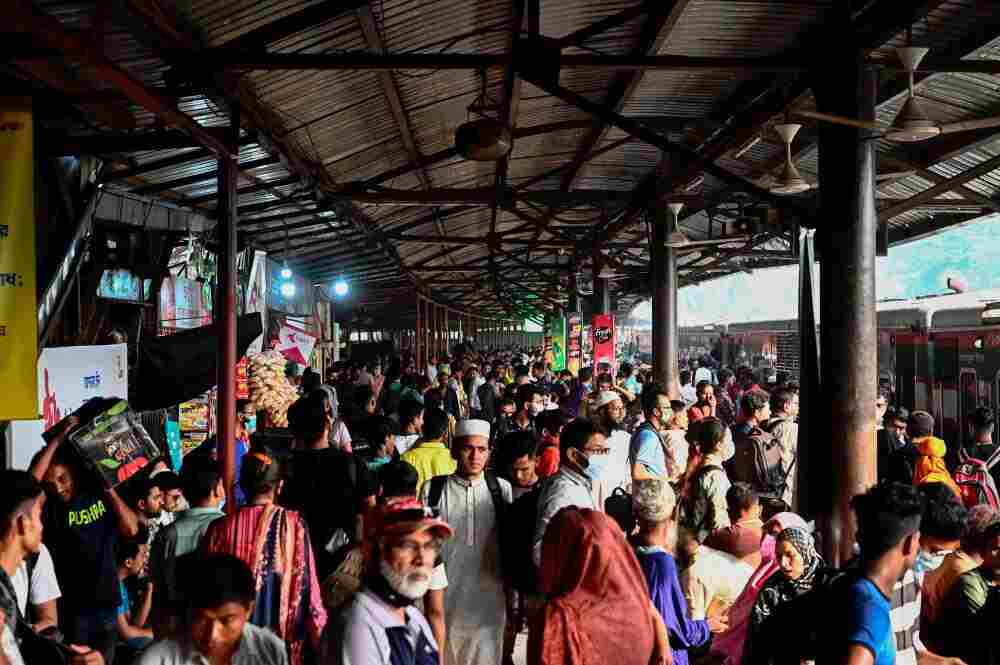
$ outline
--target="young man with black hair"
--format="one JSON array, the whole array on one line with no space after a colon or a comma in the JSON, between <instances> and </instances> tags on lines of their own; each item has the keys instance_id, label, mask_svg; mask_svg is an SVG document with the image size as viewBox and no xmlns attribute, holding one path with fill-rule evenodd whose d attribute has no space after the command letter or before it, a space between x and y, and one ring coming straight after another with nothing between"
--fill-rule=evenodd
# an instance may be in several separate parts
<instances>
[{"instance_id":1,"label":"young man with black hair","mask_svg":"<svg viewBox=\"0 0 1000 665\"><path fill-rule=\"evenodd\" d=\"M505 589L499 565L500 521L506 504L512 503L512 487L506 480L490 475L486 468L490 453L490 425L484 421L466 419L457 423L451 452L457 464L453 474L432 479L421 486L419 497L424 504L439 511L442 519L451 524L456 536L442 547L441 558L448 573L448 589L444 599L448 638L443 651L443 665L495 665L501 657L506 613Z\"/></svg>"},{"instance_id":2,"label":"young man with black hair","mask_svg":"<svg viewBox=\"0 0 1000 665\"><path fill-rule=\"evenodd\" d=\"M512 489L512 500L515 500L535 487L539 481L537 452L538 448L538 439L534 433L525 431L508 434L500 444L500 448L503 452L503 457L500 463L501 473L510 482Z\"/></svg>"},{"instance_id":3,"label":"young man with black hair","mask_svg":"<svg viewBox=\"0 0 1000 665\"><path fill-rule=\"evenodd\" d=\"M596 505L593 494L594 485L599 481L606 467L610 451L605 433L599 426L584 418L578 418L566 425L560 435L561 463L560 469L547 483L541 492L535 529L533 559L536 566L540 565L543 539L549 524L556 513L568 506L600 510L600 506Z\"/></svg>"},{"instance_id":4,"label":"young man with black hair","mask_svg":"<svg viewBox=\"0 0 1000 665\"><path fill-rule=\"evenodd\" d=\"M910 414L906 407L888 407L883 420L883 427L877 433L877 470L879 480L905 483L912 483L914 475L917 453L907 435L907 424Z\"/></svg>"},{"instance_id":5,"label":"young man with black hair","mask_svg":"<svg viewBox=\"0 0 1000 665\"><path fill-rule=\"evenodd\" d=\"M284 643L269 630L250 623L256 596L255 579L249 567L237 557L226 554L191 553L181 559L179 579L183 586L181 593L185 600L186 620L183 634L154 644L139 657L137 665L278 665L288 665L288 657Z\"/></svg>"},{"instance_id":6,"label":"young man with black hair","mask_svg":"<svg viewBox=\"0 0 1000 665\"><path fill-rule=\"evenodd\" d=\"M534 431L534 419L544 412L546 404L546 392L541 388L532 384L526 384L519 386L515 394L515 413L508 424L507 430L501 436L511 432L530 430Z\"/></svg>"},{"instance_id":7,"label":"young man with black hair","mask_svg":"<svg viewBox=\"0 0 1000 665\"><path fill-rule=\"evenodd\" d=\"M23 471L6 470L0 472L0 661L10 665L24 665L19 644L19 636L32 629L19 607L18 596L11 581L28 556L37 555L41 548L44 528L42 516L46 498L41 485L31 474ZM105 662L100 652L77 645L69 645L71 665L101 665ZM37 665L30 662L25 665Z\"/></svg>"},{"instance_id":8,"label":"young man with black hair","mask_svg":"<svg viewBox=\"0 0 1000 665\"><path fill-rule=\"evenodd\" d=\"M671 473L674 461L669 453L670 446L665 437L668 423L673 416L673 411L668 393L658 384L653 384L645 389L641 396L642 408L645 420L632 436L630 442L630 454L633 481L658 478L671 479Z\"/></svg>"},{"instance_id":9,"label":"young man with black hair","mask_svg":"<svg viewBox=\"0 0 1000 665\"><path fill-rule=\"evenodd\" d=\"M177 576L177 562L179 557L197 550L206 531L212 522L224 516L221 508L226 496L222 478L215 463L208 459L197 458L185 460L180 479L185 496L189 498L190 508L178 514L177 519L158 533L150 550L149 569L154 592L153 601L153 626L158 637L173 631L176 626L175 621L180 612L179 580Z\"/></svg>"},{"instance_id":10,"label":"young man with black hair","mask_svg":"<svg viewBox=\"0 0 1000 665\"><path fill-rule=\"evenodd\" d=\"M386 416L375 415L370 417L366 423L367 431L366 436L370 446L368 453L364 456L368 470L375 472L382 466L392 460L396 452L396 440L398 433L398 427L392 419Z\"/></svg>"},{"instance_id":11,"label":"young man with black hair","mask_svg":"<svg viewBox=\"0 0 1000 665\"><path fill-rule=\"evenodd\" d=\"M993 409L986 407L979 407L970 413L967 421L969 425L970 433L969 445L965 447L965 452L971 457L986 462L997 451L998 447L994 440L995 417ZM991 474L996 482L1000 475L1000 463L991 468Z\"/></svg>"},{"instance_id":12,"label":"young man with black hair","mask_svg":"<svg viewBox=\"0 0 1000 665\"><path fill-rule=\"evenodd\" d=\"M405 398L400 401L398 408L399 433L396 437L396 450L400 456L404 454L411 449L420 437L424 418L424 405L416 400Z\"/></svg>"},{"instance_id":13,"label":"young man with black hair","mask_svg":"<svg viewBox=\"0 0 1000 665\"><path fill-rule=\"evenodd\" d=\"M560 465L560 436L565 425L569 422L569 418L563 410L545 410L537 419L535 425L539 435L537 454L536 472L540 479L548 478L558 472Z\"/></svg>"},{"instance_id":14,"label":"young man with black hair","mask_svg":"<svg viewBox=\"0 0 1000 665\"><path fill-rule=\"evenodd\" d=\"M435 476L452 474L455 470L456 464L445 441L449 426L449 418L447 413L438 407L425 409L421 440L407 451L401 458L412 465L417 471L420 477L417 490L419 492L424 482Z\"/></svg>"},{"instance_id":15,"label":"young man with black hair","mask_svg":"<svg viewBox=\"0 0 1000 665\"><path fill-rule=\"evenodd\" d=\"M47 494L44 516L47 544L51 552L63 594L58 603L60 628L67 641L84 644L103 653L108 661L112 661L116 637L114 626L119 597L114 549L121 538L133 538L139 530L139 518L114 489L107 489L95 475L84 468L69 446L62 446L67 436L80 422L73 416L66 418L64 429L52 439L32 461L30 473L44 484Z\"/></svg>"},{"instance_id":16,"label":"young man with black hair","mask_svg":"<svg viewBox=\"0 0 1000 665\"><path fill-rule=\"evenodd\" d=\"M816 660L817 665L893 665L896 661L897 642L890 617L892 596L897 583L914 564L919 553L920 530L923 508L921 496L914 487L896 483L882 483L855 497L851 500L857 523L857 539L860 549L857 574L849 577L833 588L823 604L830 610L819 626L820 642Z\"/></svg>"},{"instance_id":17,"label":"young man with black hair","mask_svg":"<svg viewBox=\"0 0 1000 665\"><path fill-rule=\"evenodd\" d=\"M308 526L310 539L313 544L318 577L323 579L335 569L334 553L326 549L339 530L341 544L359 538L361 533L361 517L365 508L373 504L376 491L375 478L359 457L331 447L328 434L333 423L324 400L310 398L298 401L299 406L293 432L306 449L291 451L289 476L279 502L285 507L301 512Z\"/></svg>"},{"instance_id":18,"label":"young man with black hair","mask_svg":"<svg viewBox=\"0 0 1000 665\"><path fill-rule=\"evenodd\" d=\"M495 421L497 416L499 393L498 385L499 379L499 374L495 370L486 372L484 383L476 388L476 392L479 404L480 412L479 417L495 425Z\"/></svg>"},{"instance_id":19,"label":"young man with black hair","mask_svg":"<svg viewBox=\"0 0 1000 665\"><path fill-rule=\"evenodd\" d=\"M116 551L116 561L118 568L120 603L117 609L116 625L120 642L119 648L124 647L123 652L134 654L149 646L154 637L153 630L147 627L151 611L154 588L152 584L140 585L137 591L137 605L133 606L126 583L129 578L137 578L146 569L149 553L149 548L146 541L145 527L141 527L137 537L122 542ZM129 663L131 659L126 656L122 659Z\"/></svg>"},{"instance_id":20,"label":"young man with black hair","mask_svg":"<svg viewBox=\"0 0 1000 665\"><path fill-rule=\"evenodd\" d=\"M176 515L163 510L163 490L157 478L152 477L139 481L134 508L147 534L147 548L151 546L153 541L160 530L174 521ZM148 558L145 558L143 567L138 574L138 578L144 580L148 578Z\"/></svg>"},{"instance_id":21,"label":"young man with black hair","mask_svg":"<svg viewBox=\"0 0 1000 665\"><path fill-rule=\"evenodd\" d=\"M796 420L799 414L800 399L798 394L786 389L778 388L770 394L770 416L760 427L772 436L779 446L781 450L782 471L786 477L784 491L781 498L793 511L798 507L795 498L795 475L794 468L797 455L799 432L799 427Z\"/></svg>"}]
</instances>

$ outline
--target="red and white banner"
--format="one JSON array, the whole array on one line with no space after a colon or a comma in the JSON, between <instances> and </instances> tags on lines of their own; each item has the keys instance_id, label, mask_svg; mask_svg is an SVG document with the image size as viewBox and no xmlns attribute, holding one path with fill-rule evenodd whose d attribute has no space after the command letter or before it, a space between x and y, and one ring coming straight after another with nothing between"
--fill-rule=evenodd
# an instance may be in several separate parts
<instances>
[{"instance_id":1,"label":"red and white banner","mask_svg":"<svg viewBox=\"0 0 1000 665\"><path fill-rule=\"evenodd\" d=\"M316 337L295 328L285 325L280 328L278 341L275 348L285 356L289 361L302 365L309 365L309 360L316 342Z\"/></svg>"},{"instance_id":2,"label":"red and white banner","mask_svg":"<svg viewBox=\"0 0 1000 665\"><path fill-rule=\"evenodd\" d=\"M615 331L614 316L610 314L602 314L593 317L591 335L595 370L602 363L608 363L611 367L612 374L616 371L615 352Z\"/></svg>"}]
</instances>

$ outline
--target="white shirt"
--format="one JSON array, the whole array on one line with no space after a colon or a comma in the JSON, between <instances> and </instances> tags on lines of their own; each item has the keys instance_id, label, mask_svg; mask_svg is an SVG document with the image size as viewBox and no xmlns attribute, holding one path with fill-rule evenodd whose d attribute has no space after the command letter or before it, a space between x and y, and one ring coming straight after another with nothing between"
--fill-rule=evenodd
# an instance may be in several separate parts
<instances>
[{"instance_id":1,"label":"white shirt","mask_svg":"<svg viewBox=\"0 0 1000 665\"><path fill-rule=\"evenodd\" d=\"M706 367L699 367L695 372L693 384L696 386L698 383L704 380L709 382L714 383L714 378L712 370Z\"/></svg>"},{"instance_id":2,"label":"white shirt","mask_svg":"<svg viewBox=\"0 0 1000 665\"><path fill-rule=\"evenodd\" d=\"M288 658L284 642L269 630L245 623L238 647L231 660L231 665L288 665ZM210 665L210 661L186 642L177 640L167 639L155 643L142 653L137 660L137 665Z\"/></svg>"},{"instance_id":3,"label":"white shirt","mask_svg":"<svg viewBox=\"0 0 1000 665\"><path fill-rule=\"evenodd\" d=\"M690 619L695 620L705 620L708 608L714 600L728 607L732 605L741 594L754 571L754 567L726 553L702 545L696 553L694 562L680 574L680 582L689 607Z\"/></svg>"},{"instance_id":4,"label":"white shirt","mask_svg":"<svg viewBox=\"0 0 1000 665\"><path fill-rule=\"evenodd\" d=\"M442 545L441 558L448 572L448 587L445 593L445 618L448 634L443 656L444 665L496 665L501 659L506 613L506 600L500 566L499 537L499 522L495 506L485 478L469 480L451 474L447 479L437 507L442 517L454 529L454 535ZM504 503L512 502L512 488L506 480L497 479ZM431 483L425 483L421 489L421 499L428 504Z\"/></svg>"},{"instance_id":5,"label":"white shirt","mask_svg":"<svg viewBox=\"0 0 1000 665\"><path fill-rule=\"evenodd\" d=\"M61 597L61 592L55 572L52 557L47 547L42 543L36 564L32 572L31 580L29 585L27 560L22 561L11 581L16 594L19 608L23 616L28 616L27 610L29 601L34 607Z\"/></svg>"},{"instance_id":6,"label":"white shirt","mask_svg":"<svg viewBox=\"0 0 1000 665\"><path fill-rule=\"evenodd\" d=\"M402 455L412 448L421 435L417 434L400 434L395 437L396 449L399 455Z\"/></svg>"},{"instance_id":7,"label":"white shirt","mask_svg":"<svg viewBox=\"0 0 1000 665\"><path fill-rule=\"evenodd\" d=\"M386 632L387 628L406 627L411 645L415 645L419 635L423 633L429 647L437 651L438 647L426 618L414 607L405 607L405 621L401 621L391 608L368 589L361 589L340 615L332 615L324 632L321 662L325 665L389 665L391 661L391 648Z\"/></svg>"},{"instance_id":8,"label":"white shirt","mask_svg":"<svg viewBox=\"0 0 1000 665\"><path fill-rule=\"evenodd\" d=\"M0 635L0 654L5 656L10 665L25 665L20 653L18 644L12 632L11 624L15 619L7 617Z\"/></svg>"},{"instance_id":9,"label":"white shirt","mask_svg":"<svg viewBox=\"0 0 1000 665\"><path fill-rule=\"evenodd\" d=\"M695 386L691 384L686 385L681 387L680 394L687 406L689 406L697 402L697 394Z\"/></svg>"}]
</instances>

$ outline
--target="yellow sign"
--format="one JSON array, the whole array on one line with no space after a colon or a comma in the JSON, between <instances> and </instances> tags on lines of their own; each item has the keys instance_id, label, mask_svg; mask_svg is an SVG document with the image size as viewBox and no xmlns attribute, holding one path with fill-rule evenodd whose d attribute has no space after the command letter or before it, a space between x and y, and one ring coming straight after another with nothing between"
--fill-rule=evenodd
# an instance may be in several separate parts
<instances>
[{"instance_id":1,"label":"yellow sign","mask_svg":"<svg viewBox=\"0 0 1000 665\"><path fill-rule=\"evenodd\" d=\"M0 420L35 419L39 417L37 386L38 333L36 291L33 123L30 99L0 98L0 385L4 386L5 394L0 403Z\"/></svg>"}]
</instances>

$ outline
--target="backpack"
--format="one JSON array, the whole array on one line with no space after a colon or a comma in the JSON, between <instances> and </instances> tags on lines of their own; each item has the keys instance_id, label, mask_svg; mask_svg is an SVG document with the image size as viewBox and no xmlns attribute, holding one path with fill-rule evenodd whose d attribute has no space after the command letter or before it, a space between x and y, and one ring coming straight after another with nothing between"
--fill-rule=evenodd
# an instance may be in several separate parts
<instances>
[{"instance_id":1,"label":"backpack","mask_svg":"<svg viewBox=\"0 0 1000 665\"><path fill-rule=\"evenodd\" d=\"M622 487L618 487L605 499L604 506L604 512L618 524L626 536L632 533L636 523L632 505L632 495L627 492Z\"/></svg>"},{"instance_id":2,"label":"backpack","mask_svg":"<svg viewBox=\"0 0 1000 665\"><path fill-rule=\"evenodd\" d=\"M729 475L732 482L744 482L750 484L753 489L761 495L761 502L767 514L769 508L773 511L784 506L782 498L791 468L788 473L783 469L781 450L777 440L771 435L756 427L749 434L735 439L735 455L729 463Z\"/></svg>"},{"instance_id":3,"label":"backpack","mask_svg":"<svg viewBox=\"0 0 1000 665\"><path fill-rule=\"evenodd\" d=\"M540 586L539 571L533 559L535 528L537 522L541 495L546 482L540 481L529 491L522 495L506 508L506 523L514 528L505 529L500 542L500 552L504 581L517 591L526 594L534 594L539 592Z\"/></svg>"},{"instance_id":4,"label":"backpack","mask_svg":"<svg viewBox=\"0 0 1000 665\"><path fill-rule=\"evenodd\" d=\"M953 478L960 491L960 496L965 506L970 508L982 504L988 505L995 510L1000 509L1000 497L994 480L989 471L991 462L995 463L997 456L993 455L989 462L985 462L970 455L964 448L959 448L959 463L953 474Z\"/></svg>"}]
</instances>

